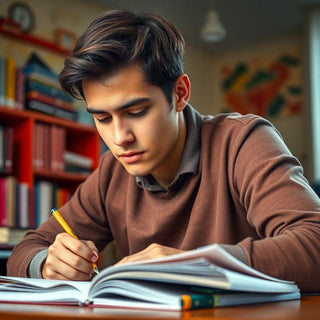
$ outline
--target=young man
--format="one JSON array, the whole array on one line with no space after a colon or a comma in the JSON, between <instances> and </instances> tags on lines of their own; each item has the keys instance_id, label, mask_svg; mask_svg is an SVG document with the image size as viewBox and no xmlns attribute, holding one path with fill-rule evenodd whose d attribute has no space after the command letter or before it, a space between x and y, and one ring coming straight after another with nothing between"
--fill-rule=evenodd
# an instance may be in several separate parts
<instances>
[{"instance_id":1,"label":"young man","mask_svg":"<svg viewBox=\"0 0 320 320\"><path fill-rule=\"evenodd\" d=\"M91 278L93 272L91 262L96 261L98 254L109 242L114 240L123 262L153 258L218 242L234 256L256 269L272 276L296 281L302 291L320 291L320 201L303 176L301 167L297 159L291 155L277 132L268 121L253 115L226 114L215 116L202 116L189 105L190 82L183 70L183 53L184 41L180 33L163 16L150 13L139 16L126 11L109 11L94 20L77 43L71 55L67 57L60 78L61 86L72 96L85 98L88 111L93 116L98 132L111 151L102 156L99 166L77 190L71 200L59 210L82 241L65 234L53 216L35 231L31 231L14 250L8 262L8 275L83 280Z\"/></svg>"}]
</instances>

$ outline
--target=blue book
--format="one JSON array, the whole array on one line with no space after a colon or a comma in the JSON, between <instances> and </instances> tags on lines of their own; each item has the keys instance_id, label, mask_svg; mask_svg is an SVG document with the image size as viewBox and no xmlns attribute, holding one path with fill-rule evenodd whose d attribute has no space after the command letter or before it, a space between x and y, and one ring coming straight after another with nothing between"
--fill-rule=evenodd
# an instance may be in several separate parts
<instances>
[{"instance_id":1,"label":"blue book","mask_svg":"<svg viewBox=\"0 0 320 320\"><path fill-rule=\"evenodd\" d=\"M61 90L57 88L46 85L37 81L27 79L26 84L26 91L37 91L43 94L47 95L51 97L60 99L67 102L72 103L73 99L67 95Z\"/></svg>"}]
</instances>

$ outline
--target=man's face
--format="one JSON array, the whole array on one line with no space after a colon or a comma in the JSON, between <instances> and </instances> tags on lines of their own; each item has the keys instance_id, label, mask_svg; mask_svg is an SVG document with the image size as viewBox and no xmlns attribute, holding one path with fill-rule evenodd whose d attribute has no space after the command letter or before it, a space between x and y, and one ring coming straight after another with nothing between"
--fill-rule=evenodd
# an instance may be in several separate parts
<instances>
[{"instance_id":1,"label":"man's face","mask_svg":"<svg viewBox=\"0 0 320 320\"><path fill-rule=\"evenodd\" d=\"M165 186L174 178L179 164L185 141L185 125L183 115L176 106L176 99L173 93L173 102L171 107L161 89L146 82L139 66L135 65L123 69L106 79L83 80L83 88L88 110L93 116L97 130L101 137L115 157L129 173L135 176L143 176L151 173L159 183Z\"/></svg>"}]
</instances>

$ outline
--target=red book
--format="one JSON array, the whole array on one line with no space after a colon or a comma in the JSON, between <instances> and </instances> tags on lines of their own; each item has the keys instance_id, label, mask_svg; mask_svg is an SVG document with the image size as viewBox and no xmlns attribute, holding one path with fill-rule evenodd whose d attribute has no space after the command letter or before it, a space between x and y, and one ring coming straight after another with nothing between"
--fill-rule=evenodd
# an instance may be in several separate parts
<instances>
[{"instance_id":1,"label":"red book","mask_svg":"<svg viewBox=\"0 0 320 320\"><path fill-rule=\"evenodd\" d=\"M43 130L43 124L41 123L35 123L33 134L34 134L33 141L33 168L38 169L43 169L44 156L43 152L44 148L43 135L44 135Z\"/></svg>"},{"instance_id":2,"label":"red book","mask_svg":"<svg viewBox=\"0 0 320 320\"><path fill-rule=\"evenodd\" d=\"M13 161L14 141L14 129L11 127L5 127L4 132L4 172L9 174L12 173Z\"/></svg>"},{"instance_id":3,"label":"red book","mask_svg":"<svg viewBox=\"0 0 320 320\"><path fill-rule=\"evenodd\" d=\"M28 100L36 100L40 102L54 106L74 112L76 111L74 106L70 103L61 99L52 97L39 92L40 91L38 91L33 90L28 92L27 97Z\"/></svg>"},{"instance_id":4,"label":"red book","mask_svg":"<svg viewBox=\"0 0 320 320\"><path fill-rule=\"evenodd\" d=\"M16 83L15 94L16 92L15 101L15 108L19 109L23 109L24 108L25 98L24 87L26 86L24 85L25 77L23 71L21 68L17 67L16 70Z\"/></svg>"},{"instance_id":5,"label":"red book","mask_svg":"<svg viewBox=\"0 0 320 320\"><path fill-rule=\"evenodd\" d=\"M59 146L58 157L59 167L59 171L63 172L65 167L64 162L64 153L66 149L66 129L62 127L60 127L59 130Z\"/></svg>"},{"instance_id":6,"label":"red book","mask_svg":"<svg viewBox=\"0 0 320 320\"><path fill-rule=\"evenodd\" d=\"M43 127L43 168L47 170L50 170L51 156L51 139L50 137L51 133L50 129L50 125L44 124Z\"/></svg>"},{"instance_id":7,"label":"red book","mask_svg":"<svg viewBox=\"0 0 320 320\"><path fill-rule=\"evenodd\" d=\"M50 128L50 170L55 172L59 171L60 168L59 163L59 127L55 125L51 125Z\"/></svg>"},{"instance_id":8,"label":"red book","mask_svg":"<svg viewBox=\"0 0 320 320\"><path fill-rule=\"evenodd\" d=\"M6 226L6 178L0 178L0 226Z\"/></svg>"}]
</instances>

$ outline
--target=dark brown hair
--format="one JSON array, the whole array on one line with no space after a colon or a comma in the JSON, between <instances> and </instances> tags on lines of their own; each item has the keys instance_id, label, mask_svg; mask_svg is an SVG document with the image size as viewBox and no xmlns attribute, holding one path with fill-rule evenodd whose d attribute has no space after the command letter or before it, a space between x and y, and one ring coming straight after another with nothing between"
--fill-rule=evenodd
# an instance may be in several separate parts
<instances>
[{"instance_id":1,"label":"dark brown hair","mask_svg":"<svg viewBox=\"0 0 320 320\"><path fill-rule=\"evenodd\" d=\"M135 63L139 63L143 71L146 81L161 88L164 92L169 102L171 102L173 86L177 78L183 71L183 62L184 40L180 32L166 19L160 14L153 12L148 12L138 15L126 10L112 10L104 13L99 16L89 25L87 29L77 42L71 54L65 60L64 67L60 74L60 83L65 92L76 98L84 98L82 87L82 80L111 75L123 67Z\"/></svg>"}]
</instances>

